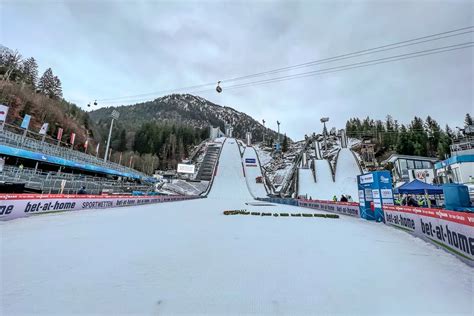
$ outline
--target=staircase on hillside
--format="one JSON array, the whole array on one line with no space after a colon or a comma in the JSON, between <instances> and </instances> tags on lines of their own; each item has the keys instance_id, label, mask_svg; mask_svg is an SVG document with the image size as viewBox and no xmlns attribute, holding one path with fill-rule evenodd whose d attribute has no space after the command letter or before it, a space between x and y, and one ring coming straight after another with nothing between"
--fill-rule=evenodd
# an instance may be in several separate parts
<instances>
[{"instance_id":1,"label":"staircase on hillside","mask_svg":"<svg viewBox=\"0 0 474 316\"><path fill-rule=\"evenodd\" d=\"M217 146L212 146L212 145L207 148L207 150L200 167L198 173L196 177L197 180L206 181L211 181L213 174L215 165L217 162L219 154L221 147Z\"/></svg>"}]
</instances>

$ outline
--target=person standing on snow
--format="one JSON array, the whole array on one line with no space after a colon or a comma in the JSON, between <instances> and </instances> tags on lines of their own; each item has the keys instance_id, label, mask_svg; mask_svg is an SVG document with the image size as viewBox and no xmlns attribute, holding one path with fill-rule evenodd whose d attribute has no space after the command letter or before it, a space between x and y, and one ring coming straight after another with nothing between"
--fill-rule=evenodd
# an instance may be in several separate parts
<instances>
[{"instance_id":1,"label":"person standing on snow","mask_svg":"<svg viewBox=\"0 0 474 316\"><path fill-rule=\"evenodd\" d=\"M348 199L344 196L346 195L341 195L340 202L348 202Z\"/></svg>"},{"instance_id":2,"label":"person standing on snow","mask_svg":"<svg viewBox=\"0 0 474 316\"><path fill-rule=\"evenodd\" d=\"M337 197L335 194L333 197L333 201L336 202L337 202Z\"/></svg>"}]
</instances>

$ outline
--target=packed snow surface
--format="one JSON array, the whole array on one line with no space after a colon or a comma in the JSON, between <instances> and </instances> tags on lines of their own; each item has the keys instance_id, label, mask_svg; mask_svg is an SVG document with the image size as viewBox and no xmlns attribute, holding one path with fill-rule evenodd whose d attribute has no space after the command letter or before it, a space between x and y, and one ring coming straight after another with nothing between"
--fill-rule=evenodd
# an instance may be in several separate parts
<instances>
[{"instance_id":1,"label":"packed snow surface","mask_svg":"<svg viewBox=\"0 0 474 316\"><path fill-rule=\"evenodd\" d=\"M332 173L329 162L325 159L319 160L315 159L313 161L315 168L315 178L311 169L299 169L299 186L298 184L299 191L299 195L307 195L308 198L324 200L332 200L333 195L338 195L340 191L336 184L335 184L333 180Z\"/></svg>"},{"instance_id":2,"label":"packed snow surface","mask_svg":"<svg viewBox=\"0 0 474 316\"><path fill-rule=\"evenodd\" d=\"M247 185L248 183L248 188L254 197L263 197L261 198L267 197L267 192L263 183L257 183L256 180L257 177L263 177L260 165L259 159L258 159L256 150L252 147L246 147L243 156L243 162L245 170ZM246 159L256 159L254 164L250 163L246 163Z\"/></svg>"},{"instance_id":3,"label":"packed snow surface","mask_svg":"<svg viewBox=\"0 0 474 316\"><path fill-rule=\"evenodd\" d=\"M346 195L350 195L353 199L358 201L358 194L357 175L360 175L361 173L358 163L355 157L352 152L349 148L342 148L339 153L336 166L335 182L339 190L339 196L342 194Z\"/></svg>"},{"instance_id":4,"label":"packed snow surface","mask_svg":"<svg viewBox=\"0 0 474 316\"><path fill-rule=\"evenodd\" d=\"M198 200L104 210L45 215L0 223L1 237L1 278L0 283L1 315L41 314L45 315L100 314L228 315L259 314L303 315L316 314L387 314L398 315L417 314L472 315L473 270L453 256L404 232L384 225L344 216L339 219L241 216L224 216L221 212L227 209L243 209L276 212L312 212L312 210L283 205L267 206L252 206L244 204L252 201L243 177L240 157L235 141L229 138L224 144L216 178L209 198Z\"/></svg>"},{"instance_id":5,"label":"packed snow surface","mask_svg":"<svg viewBox=\"0 0 474 316\"><path fill-rule=\"evenodd\" d=\"M315 166L316 182L314 178L308 176L308 171L312 171L309 169L299 169L299 178L298 195L301 196L305 195L314 199L327 200L331 200L335 194L339 200L342 194L347 196L350 195L354 201L358 201L357 175L360 174L359 166L355 157L349 148L342 148L339 152L336 167L335 180L333 180L330 166L327 160L323 159L319 160L317 159L313 160Z\"/></svg>"}]
</instances>

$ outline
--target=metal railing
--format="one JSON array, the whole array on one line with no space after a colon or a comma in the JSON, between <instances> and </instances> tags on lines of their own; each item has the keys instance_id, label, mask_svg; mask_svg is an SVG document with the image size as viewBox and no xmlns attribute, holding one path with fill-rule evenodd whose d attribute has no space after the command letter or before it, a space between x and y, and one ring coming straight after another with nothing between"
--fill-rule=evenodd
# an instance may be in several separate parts
<instances>
[{"instance_id":1,"label":"metal railing","mask_svg":"<svg viewBox=\"0 0 474 316\"><path fill-rule=\"evenodd\" d=\"M105 162L97 157L62 146L55 140L55 144L51 144L52 138L45 137L44 141L36 139L32 137L24 136L8 130L17 128L6 123L0 131L0 144L8 145L8 146L22 149L29 150L74 161L81 163L85 163L110 169L121 172L133 174L142 177L149 177L141 172L109 161ZM29 135L33 134L36 137L35 133L28 132Z\"/></svg>"},{"instance_id":2,"label":"metal railing","mask_svg":"<svg viewBox=\"0 0 474 316\"><path fill-rule=\"evenodd\" d=\"M27 168L22 168L10 166L4 166L3 170L0 174L0 181L15 183L24 183L26 189L40 191L43 193L57 193L74 194L84 187L87 193L92 194L99 194L106 191L112 193L125 193L135 191L142 191L149 192L154 190L154 185L144 185L133 182L114 180L105 178L81 175L77 175L59 172L48 172Z\"/></svg>"},{"instance_id":3,"label":"metal railing","mask_svg":"<svg viewBox=\"0 0 474 316\"><path fill-rule=\"evenodd\" d=\"M474 149L474 137L466 137L462 139L458 141L457 141L451 145L450 146L451 153L461 151Z\"/></svg>"}]
</instances>

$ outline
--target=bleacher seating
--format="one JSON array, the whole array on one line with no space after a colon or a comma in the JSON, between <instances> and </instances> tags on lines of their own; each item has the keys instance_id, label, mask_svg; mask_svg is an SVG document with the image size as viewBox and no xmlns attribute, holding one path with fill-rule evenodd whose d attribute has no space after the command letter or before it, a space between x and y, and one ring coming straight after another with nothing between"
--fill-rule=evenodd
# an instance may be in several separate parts
<instances>
[{"instance_id":1,"label":"bleacher seating","mask_svg":"<svg viewBox=\"0 0 474 316\"><path fill-rule=\"evenodd\" d=\"M209 146L207 149L206 153L202 162L199 168L199 170L196 178L197 180L210 181L212 178L215 166L217 162L219 154L221 147L217 146Z\"/></svg>"},{"instance_id":2,"label":"bleacher seating","mask_svg":"<svg viewBox=\"0 0 474 316\"><path fill-rule=\"evenodd\" d=\"M25 137L21 134L7 130L7 128L13 129L11 126L5 125L2 131L0 129L0 144L11 147L18 148L41 153L48 155L65 159L81 163L93 165L117 171L135 175L139 177L147 178L148 176L141 172L109 161L105 162L101 159L94 156L59 145L56 143L54 144L50 143L56 141L48 137L44 142L33 137ZM30 135L35 133L30 133Z\"/></svg>"},{"instance_id":3,"label":"bleacher seating","mask_svg":"<svg viewBox=\"0 0 474 316\"><path fill-rule=\"evenodd\" d=\"M54 193L75 194L83 187L85 187L86 192L90 194L100 194L104 192L115 193L130 193L134 191L150 192L154 190L153 184L143 185L132 182L112 180L106 178L72 174L61 172L48 172L27 168L22 168L10 166L4 166L3 170L0 174L0 181L12 183L25 183L25 188L36 191L40 191L43 193Z\"/></svg>"}]
</instances>

